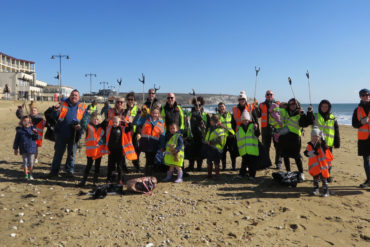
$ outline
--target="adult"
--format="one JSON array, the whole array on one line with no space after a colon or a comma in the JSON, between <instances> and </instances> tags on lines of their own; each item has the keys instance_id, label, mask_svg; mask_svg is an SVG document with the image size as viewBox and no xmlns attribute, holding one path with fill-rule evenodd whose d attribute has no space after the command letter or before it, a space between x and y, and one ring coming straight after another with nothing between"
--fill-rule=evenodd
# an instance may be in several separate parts
<instances>
[{"instance_id":1,"label":"adult","mask_svg":"<svg viewBox=\"0 0 370 247\"><path fill-rule=\"evenodd\" d=\"M54 147L55 151L51 167L51 171L48 178L57 177L59 172L62 158L67 148L67 159L65 165L65 169L68 175L73 176L74 171L74 167L75 155L77 147L77 143L80 138L82 133L82 129L80 123L85 113L86 107L85 105L79 102L80 98L80 94L78 90L74 89L68 98L55 108L54 113L53 111L52 116L57 122L55 128L56 138Z\"/></svg>"},{"instance_id":2,"label":"adult","mask_svg":"<svg viewBox=\"0 0 370 247\"><path fill-rule=\"evenodd\" d=\"M227 132L227 140L225 145L223 151L221 159L222 163L222 171L226 170L226 154L228 150L229 152L230 157L231 161L232 169L234 172L236 169L236 159L238 150L236 144L235 132L233 127L232 124L232 114L227 111L226 106L222 101L218 105L218 115L220 119L221 124L226 128Z\"/></svg>"},{"instance_id":3,"label":"adult","mask_svg":"<svg viewBox=\"0 0 370 247\"><path fill-rule=\"evenodd\" d=\"M364 167L365 172L366 176L366 181L359 186L363 188L368 188L370 185L370 89L362 89L359 93L361 100L358 106L354 111L352 119L352 126L358 129L358 155L363 157Z\"/></svg>"},{"instance_id":4,"label":"adult","mask_svg":"<svg viewBox=\"0 0 370 247\"><path fill-rule=\"evenodd\" d=\"M247 101L247 97L245 92L243 91L241 91L239 96L238 99L238 105L234 106L232 110L233 112L233 124L235 127L235 131L237 131L242 122L241 119L241 118L243 111L246 111L250 113L252 118L252 120L253 122L258 124L258 117L257 113L253 104L248 104Z\"/></svg>"},{"instance_id":5,"label":"adult","mask_svg":"<svg viewBox=\"0 0 370 247\"><path fill-rule=\"evenodd\" d=\"M339 126L336 117L331 113L331 109L332 105L328 100L324 99L319 104L317 113L307 112L307 116L311 125L313 125L313 127L317 127L322 133L327 145L332 153L334 148L340 148L340 143ZM331 161L329 164L329 173L331 172L332 166ZM331 175L327 180L329 182L333 181Z\"/></svg>"},{"instance_id":6,"label":"adult","mask_svg":"<svg viewBox=\"0 0 370 247\"><path fill-rule=\"evenodd\" d=\"M97 105L97 101L95 100L93 100L91 104L89 104L86 110L89 115L90 113L90 115L94 113L94 112L98 112Z\"/></svg>"},{"instance_id":7,"label":"adult","mask_svg":"<svg viewBox=\"0 0 370 247\"><path fill-rule=\"evenodd\" d=\"M156 96L156 90L152 88L148 90L148 96L144 104L147 108L148 109L149 109L155 104L159 105L159 102Z\"/></svg>"},{"instance_id":8,"label":"adult","mask_svg":"<svg viewBox=\"0 0 370 247\"><path fill-rule=\"evenodd\" d=\"M262 118L261 119L261 125L262 143L270 159L270 154L271 140L273 140L273 142L275 149L275 164L277 169L281 169L282 160L281 155L280 146L278 142L277 143L273 137L273 135L274 129L269 120L269 113L273 104L280 105L280 101L275 101L274 96L274 94L272 90L267 90L265 96L265 101L259 104L258 112L258 117Z\"/></svg>"},{"instance_id":9,"label":"adult","mask_svg":"<svg viewBox=\"0 0 370 247\"><path fill-rule=\"evenodd\" d=\"M102 109L101 110L100 115L104 115L105 120L108 116L108 112L111 107L110 108L109 101L107 101L103 103L105 104L104 105Z\"/></svg>"},{"instance_id":10,"label":"adult","mask_svg":"<svg viewBox=\"0 0 370 247\"><path fill-rule=\"evenodd\" d=\"M189 115L190 125L190 129L189 127L187 133L187 137L190 142L189 150L190 148L189 157L189 166L187 170L194 171L194 166L195 160L197 163L197 170L200 171L202 167L203 160L201 151L202 147L202 142L206 134L206 130L209 123L209 117L204 111L203 106L205 103L205 99L201 96L196 97L198 98L193 98L192 103L193 106Z\"/></svg>"},{"instance_id":11,"label":"adult","mask_svg":"<svg viewBox=\"0 0 370 247\"><path fill-rule=\"evenodd\" d=\"M125 113L126 119L130 121L131 118L132 122L134 119L139 117L140 115L140 110L139 110L135 100L135 93L133 92L129 92L126 96L127 107L126 108ZM136 160L133 160L133 164L137 172L141 171L140 170L140 165L139 159L140 151L138 143L137 136L140 131L137 127L138 126L134 125L131 133L133 145L135 149L135 151L138 157Z\"/></svg>"},{"instance_id":12,"label":"adult","mask_svg":"<svg viewBox=\"0 0 370 247\"><path fill-rule=\"evenodd\" d=\"M176 101L176 97L174 93L168 93L167 97L167 101L165 105L162 105L161 110L161 116L164 120L165 124L165 126L169 126L170 124L175 123L179 127L179 131L183 132L185 127L185 122L184 113L181 107ZM170 135L166 133L166 141L168 141Z\"/></svg>"}]
</instances>

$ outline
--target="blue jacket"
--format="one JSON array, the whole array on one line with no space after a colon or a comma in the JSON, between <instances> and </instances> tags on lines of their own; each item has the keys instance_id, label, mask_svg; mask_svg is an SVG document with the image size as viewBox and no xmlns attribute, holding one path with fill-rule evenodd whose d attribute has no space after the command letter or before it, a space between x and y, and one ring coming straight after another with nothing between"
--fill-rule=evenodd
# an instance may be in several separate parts
<instances>
[{"instance_id":1,"label":"blue jacket","mask_svg":"<svg viewBox=\"0 0 370 247\"><path fill-rule=\"evenodd\" d=\"M155 140L151 139L150 138L150 142L147 138L141 138L139 142L140 150L144 152L157 152L158 149L165 148L165 140L166 142L165 136L165 132L164 130L159 139L159 142ZM145 123L147 119L149 119L152 125L153 126L154 126L159 122L163 123L164 122L160 119L156 120L158 121L153 121L150 115L146 117L141 117L135 120L134 119L133 125L141 126Z\"/></svg>"},{"instance_id":2,"label":"blue jacket","mask_svg":"<svg viewBox=\"0 0 370 247\"><path fill-rule=\"evenodd\" d=\"M79 122L77 119L77 113L79 102L75 105L73 106L70 102L68 97L65 101L69 105L67 114L66 115L64 120L62 121L57 121L57 123L55 127L55 131L59 136L63 136L64 138L68 139L74 136L73 129L74 124ZM54 111L51 117L56 120L58 120L60 113L60 111ZM81 138L82 132L82 128L76 135ZM86 115L87 111L85 111L84 115Z\"/></svg>"},{"instance_id":3,"label":"blue jacket","mask_svg":"<svg viewBox=\"0 0 370 247\"><path fill-rule=\"evenodd\" d=\"M38 136L37 132L34 132L33 130L37 131L36 130L33 126L27 128L22 126L23 127L18 126L20 127L16 127L16 135L14 140L13 149L16 150L20 149L20 154L24 154L29 153L33 154L36 153L37 146L36 143L37 138L38 140Z\"/></svg>"}]
</instances>

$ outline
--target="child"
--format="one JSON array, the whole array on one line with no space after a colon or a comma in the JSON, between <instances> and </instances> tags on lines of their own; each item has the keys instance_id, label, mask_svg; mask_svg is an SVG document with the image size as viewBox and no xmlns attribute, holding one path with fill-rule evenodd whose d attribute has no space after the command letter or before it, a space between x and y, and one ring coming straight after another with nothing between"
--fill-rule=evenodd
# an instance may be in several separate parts
<instances>
[{"instance_id":1,"label":"child","mask_svg":"<svg viewBox=\"0 0 370 247\"><path fill-rule=\"evenodd\" d=\"M219 117L217 114L213 114L210 120L210 127L207 133L205 138L205 142L208 146L207 151L207 158L208 178L212 178L213 163L215 167L216 179L219 178L220 165L220 161L222 156L223 149L226 143L227 137L227 131L220 123Z\"/></svg>"},{"instance_id":2,"label":"child","mask_svg":"<svg viewBox=\"0 0 370 247\"><path fill-rule=\"evenodd\" d=\"M283 124L282 117L283 117L280 113L280 109L284 107L284 103L281 103L280 108L278 104L274 103L272 103L270 108L269 109L269 121L270 125L274 128L274 140L275 142L279 142L279 137L288 133L289 131L290 130L286 127L282 128Z\"/></svg>"},{"instance_id":3,"label":"child","mask_svg":"<svg viewBox=\"0 0 370 247\"><path fill-rule=\"evenodd\" d=\"M159 118L160 114L160 108L157 104L153 105L149 115L143 115L138 119L134 120L134 125L141 126L141 134L139 140L139 146L141 151L145 153L146 158L145 171L145 175L151 175L153 171L153 167L156 154L159 149L164 149L165 143L165 133L163 120Z\"/></svg>"},{"instance_id":4,"label":"child","mask_svg":"<svg viewBox=\"0 0 370 247\"><path fill-rule=\"evenodd\" d=\"M102 138L104 134L104 130L100 123L100 118L95 111L90 117L90 121L87 127L86 137L85 139L86 143L86 147L87 165L85 169L83 177L81 181L78 185L79 187L83 187L86 182L94 161L95 159L95 168L93 182L93 186L95 187L98 180L102 154L102 149L103 147L102 142Z\"/></svg>"},{"instance_id":5,"label":"child","mask_svg":"<svg viewBox=\"0 0 370 247\"><path fill-rule=\"evenodd\" d=\"M36 140L38 139L38 135L36 130L31 124L29 116L23 116L19 124L20 126L16 128L16 134L13 146L14 154L17 155L19 150L22 156L25 175L25 178L33 180L34 179L32 173L34 161L34 156L36 152Z\"/></svg>"},{"instance_id":6,"label":"child","mask_svg":"<svg viewBox=\"0 0 370 247\"><path fill-rule=\"evenodd\" d=\"M175 183L178 183L183 181L182 177L183 175L182 167L184 159L184 145L182 137L181 132L179 132L178 127L176 123L173 123L169 125L170 136L171 135L169 140L166 145L166 149L164 159L165 165L170 166L169 170L168 170L166 178L163 181L167 182L171 180L174 169L176 167L178 175L176 181L175 179Z\"/></svg>"},{"instance_id":7,"label":"child","mask_svg":"<svg viewBox=\"0 0 370 247\"><path fill-rule=\"evenodd\" d=\"M118 176L117 180L119 184L123 184L124 179L123 174L124 164L125 160L124 156L130 160L136 160L137 156L134 149L130 135L131 125L124 125L124 124L119 116L114 116L112 122L112 126L110 123L106 130L106 138L107 148L109 153L108 160L108 165L107 182L110 183L112 182L112 175L117 165Z\"/></svg>"},{"instance_id":8,"label":"child","mask_svg":"<svg viewBox=\"0 0 370 247\"><path fill-rule=\"evenodd\" d=\"M333 157L324 139L323 138L322 133L318 127L313 127L311 134L311 142L309 142L305 151L304 152L305 156L309 157L308 166L309 164L309 171L310 175L314 177L314 188L313 195L320 195L319 184L320 180L322 180L324 192L323 197L329 196L329 192L328 183L327 179L330 177L329 172L328 166L329 166L328 162L332 161Z\"/></svg>"},{"instance_id":9,"label":"child","mask_svg":"<svg viewBox=\"0 0 370 247\"><path fill-rule=\"evenodd\" d=\"M245 177L247 173L247 167L248 171L250 180L254 181L256 173L258 161L259 154L258 139L260 132L257 124L254 124L251 119L250 113L244 110L241 117L242 123L236 134L237 138L237 144L240 156L242 156L242 164L239 175L241 177Z\"/></svg>"},{"instance_id":10,"label":"child","mask_svg":"<svg viewBox=\"0 0 370 247\"><path fill-rule=\"evenodd\" d=\"M36 128L39 138L38 136L38 140L36 140L36 145L37 143L35 158L34 163L37 164L38 162L38 148L42 146L43 134L44 129L46 125L46 122L38 112L38 110L36 107L32 107L30 117L31 117L32 125Z\"/></svg>"}]
</instances>

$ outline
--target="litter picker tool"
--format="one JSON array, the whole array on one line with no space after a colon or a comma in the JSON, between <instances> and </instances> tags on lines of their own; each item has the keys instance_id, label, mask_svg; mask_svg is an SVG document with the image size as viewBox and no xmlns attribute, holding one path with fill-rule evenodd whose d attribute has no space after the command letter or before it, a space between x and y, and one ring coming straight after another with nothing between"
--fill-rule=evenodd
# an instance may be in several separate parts
<instances>
[{"instance_id":1,"label":"litter picker tool","mask_svg":"<svg viewBox=\"0 0 370 247\"><path fill-rule=\"evenodd\" d=\"M118 79L117 78L118 88L118 96L120 93L120 88L122 84L122 78Z\"/></svg>"},{"instance_id":2,"label":"litter picker tool","mask_svg":"<svg viewBox=\"0 0 370 247\"><path fill-rule=\"evenodd\" d=\"M258 78L258 74L260 70L260 67L257 68L255 65L256 78L255 82L254 97L254 102L256 99L256 93Z\"/></svg>"},{"instance_id":3,"label":"litter picker tool","mask_svg":"<svg viewBox=\"0 0 370 247\"><path fill-rule=\"evenodd\" d=\"M157 91L160 89L160 85L157 89L155 84L154 83L154 90L156 95ZM152 109L152 106L154 101L151 101L150 109Z\"/></svg>"},{"instance_id":4,"label":"litter picker tool","mask_svg":"<svg viewBox=\"0 0 370 247\"><path fill-rule=\"evenodd\" d=\"M307 69L306 76L308 80L309 97L310 105L311 107L312 105L311 95L310 82L310 75L308 70Z\"/></svg>"},{"instance_id":5,"label":"litter picker tool","mask_svg":"<svg viewBox=\"0 0 370 247\"><path fill-rule=\"evenodd\" d=\"M142 72L142 78L140 78L142 79L138 78L139 82L141 82L143 85L143 92L142 96L143 100L143 103L145 103L145 96L144 98L145 90L144 88L145 84L145 76Z\"/></svg>"},{"instance_id":6,"label":"litter picker tool","mask_svg":"<svg viewBox=\"0 0 370 247\"><path fill-rule=\"evenodd\" d=\"M293 95L294 99L297 100L295 96L294 91L292 85L292 81L290 77L288 77L288 81Z\"/></svg>"}]
</instances>

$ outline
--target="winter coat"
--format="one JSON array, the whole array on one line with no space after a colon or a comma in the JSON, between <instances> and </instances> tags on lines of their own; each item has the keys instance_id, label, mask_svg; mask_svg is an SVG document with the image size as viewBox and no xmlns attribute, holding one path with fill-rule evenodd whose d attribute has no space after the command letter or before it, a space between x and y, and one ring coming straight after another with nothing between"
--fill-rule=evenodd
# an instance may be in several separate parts
<instances>
[{"instance_id":1,"label":"winter coat","mask_svg":"<svg viewBox=\"0 0 370 247\"><path fill-rule=\"evenodd\" d=\"M17 128L16 126L16 135L14 141L13 148L14 150L18 150L19 148L20 154L25 154L29 153L31 154L35 154L37 150L36 140L38 139L38 135L35 128L31 126L27 128L22 126L18 126Z\"/></svg>"},{"instance_id":2,"label":"winter coat","mask_svg":"<svg viewBox=\"0 0 370 247\"><path fill-rule=\"evenodd\" d=\"M369 156L370 154L370 138L369 138L365 140L358 140L358 155L361 156ZM358 121L357 114L357 107L354 111L352 119L352 126L355 128L360 128L362 125L360 121ZM370 102L362 102L358 105L361 106L364 108L366 114L368 114L370 110Z\"/></svg>"}]
</instances>

